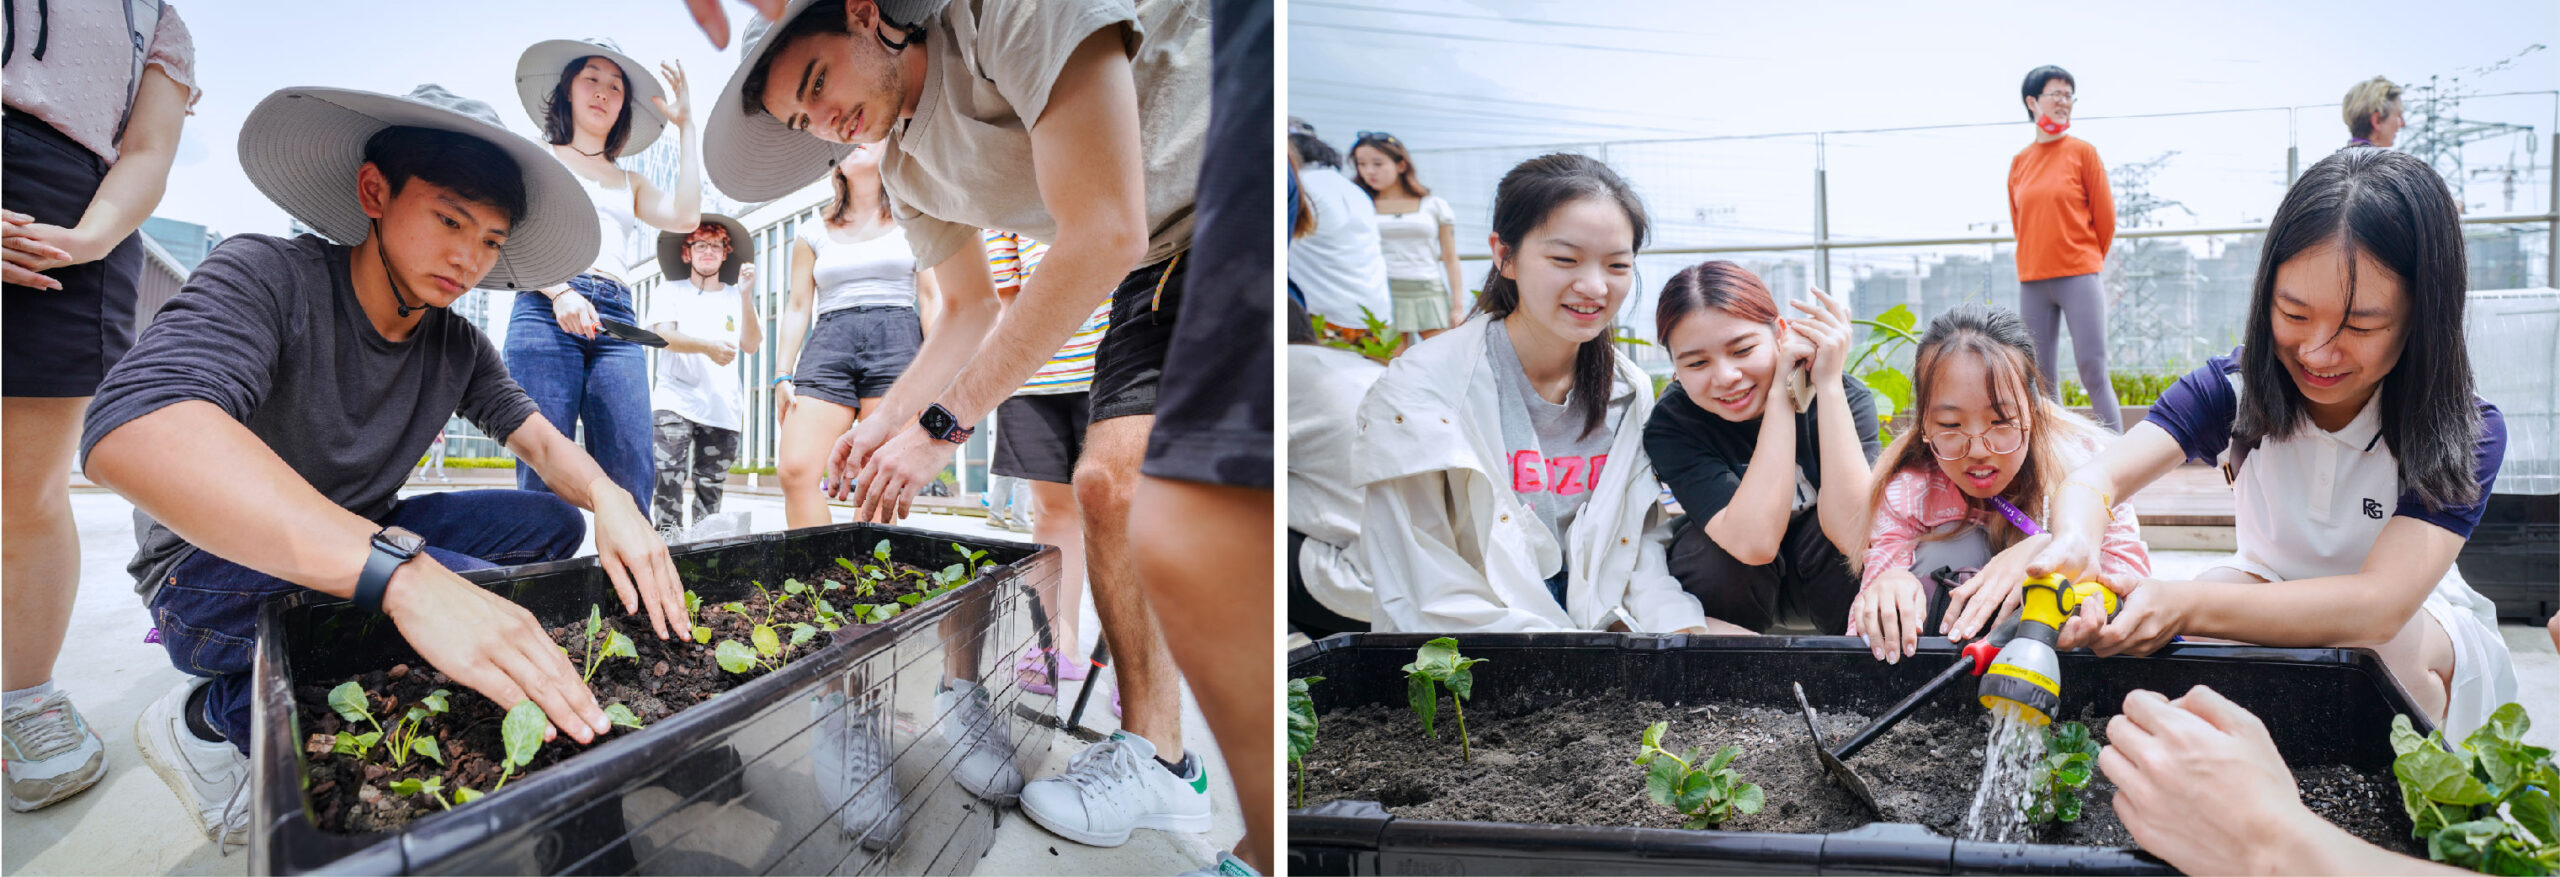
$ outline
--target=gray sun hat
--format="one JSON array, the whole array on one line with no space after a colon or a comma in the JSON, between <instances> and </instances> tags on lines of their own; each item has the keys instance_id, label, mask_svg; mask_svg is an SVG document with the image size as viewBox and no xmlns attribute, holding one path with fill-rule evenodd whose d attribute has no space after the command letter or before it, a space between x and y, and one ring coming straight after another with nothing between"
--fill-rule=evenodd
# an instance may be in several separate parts
<instances>
[{"instance_id":1,"label":"gray sun hat","mask_svg":"<svg viewBox=\"0 0 2560 877\"><path fill-rule=\"evenodd\" d=\"M516 73L516 86L524 107L538 130L543 127L552 95L569 61L589 56L603 56L621 68L626 80L625 111L632 121L621 156L636 155L658 138L667 122L651 98L665 97L665 92L649 68L628 55L609 39L596 38L583 40L548 40L531 45L520 57Z\"/></svg>"},{"instance_id":2,"label":"gray sun hat","mask_svg":"<svg viewBox=\"0 0 2560 877\"><path fill-rule=\"evenodd\" d=\"M752 202L777 200L823 177L835 163L853 150L852 145L831 143L808 133L792 130L766 111L749 112L743 90L748 74L769 49L769 38L780 26L774 21L757 16L748 24L742 41L739 64L725 83L704 126L705 169L713 184L730 197ZM941 12L950 0L880 0L883 17L896 24L915 25ZM779 21L790 22L821 0L790 0Z\"/></svg>"},{"instance_id":3,"label":"gray sun hat","mask_svg":"<svg viewBox=\"0 0 2560 877\"><path fill-rule=\"evenodd\" d=\"M353 246L368 238L371 223L359 203L356 182L367 140L385 128L403 126L449 131L481 138L511 156L523 175L527 213L514 219L496 264L478 287L515 290L537 289L561 283L592 266L601 235L592 204L572 174L541 145L506 130L489 104L455 95L429 83L402 97L326 86L279 89L258 104L242 124L237 150L244 173L263 194L294 218L336 243Z\"/></svg>"},{"instance_id":4,"label":"gray sun hat","mask_svg":"<svg viewBox=\"0 0 2560 877\"><path fill-rule=\"evenodd\" d=\"M724 284L738 283L739 267L746 259L752 246L747 228L737 219L721 214L702 212L702 225L719 225L728 231L732 250L719 269L719 280ZM691 232L683 233L660 231L657 238L657 257L662 276L669 279L689 278L691 272L684 245Z\"/></svg>"}]
</instances>

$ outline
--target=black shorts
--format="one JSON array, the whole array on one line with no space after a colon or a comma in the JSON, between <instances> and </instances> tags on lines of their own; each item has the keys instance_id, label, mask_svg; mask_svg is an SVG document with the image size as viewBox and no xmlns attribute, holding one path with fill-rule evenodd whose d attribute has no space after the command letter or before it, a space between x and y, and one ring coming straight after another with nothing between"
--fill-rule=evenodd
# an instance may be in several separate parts
<instances>
[{"instance_id":1,"label":"black shorts","mask_svg":"<svg viewBox=\"0 0 2560 877\"><path fill-rule=\"evenodd\" d=\"M1095 350L1094 373L1089 393L1090 421L1097 422L1122 417L1156 413L1159 380L1181 306L1190 260L1188 253L1178 253L1169 260L1140 268L1125 276L1113 293L1111 323Z\"/></svg>"},{"instance_id":2,"label":"black shorts","mask_svg":"<svg viewBox=\"0 0 2560 877\"><path fill-rule=\"evenodd\" d=\"M861 399L883 397L912 362L923 340L917 309L903 306L864 306L831 311L819 317L806 339L793 373L794 393L858 409Z\"/></svg>"},{"instance_id":3,"label":"black shorts","mask_svg":"<svg viewBox=\"0 0 2560 877\"><path fill-rule=\"evenodd\" d=\"M84 397L94 395L106 372L131 349L144 254L139 232L122 240L102 260L43 272L63 285L59 291L10 284L0 289L0 395L11 397ZM12 108L5 113L5 142L0 142L0 175L7 183L0 190L0 205L40 222L70 228L79 224L109 165L45 121Z\"/></svg>"},{"instance_id":4,"label":"black shorts","mask_svg":"<svg viewBox=\"0 0 2560 877\"><path fill-rule=\"evenodd\" d=\"M998 425L990 467L994 474L1050 483L1069 484L1082 451L1090 419L1090 405L1087 392L1015 396L1000 404L996 419Z\"/></svg>"},{"instance_id":5,"label":"black shorts","mask_svg":"<svg viewBox=\"0 0 2560 877\"><path fill-rule=\"evenodd\" d=\"M1200 286L1185 304L1164 359L1159 401L1141 473L1160 478L1268 490L1273 489L1274 399L1273 362L1273 170L1272 91L1269 76L1273 9L1269 0L1220 0L1212 14L1213 63L1212 114L1197 191L1198 216L1192 249L1185 261L1196 261Z\"/></svg>"}]
</instances>

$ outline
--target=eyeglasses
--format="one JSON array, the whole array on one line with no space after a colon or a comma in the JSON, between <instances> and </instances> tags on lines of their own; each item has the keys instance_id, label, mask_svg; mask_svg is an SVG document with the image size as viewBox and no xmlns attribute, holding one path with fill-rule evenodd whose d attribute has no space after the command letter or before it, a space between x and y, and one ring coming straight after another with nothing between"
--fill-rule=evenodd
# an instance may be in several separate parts
<instances>
[{"instance_id":1,"label":"eyeglasses","mask_svg":"<svg viewBox=\"0 0 2560 877\"><path fill-rule=\"evenodd\" d=\"M2013 425L1998 425L1980 433L1969 433L1958 430L1948 430L1927 434L1926 439L1934 455L1942 460L1954 461L1966 457L1974 440L1981 440L1989 454L2002 455L2016 452L2022 445L2026 436L2026 430Z\"/></svg>"},{"instance_id":2,"label":"eyeglasses","mask_svg":"<svg viewBox=\"0 0 2560 877\"><path fill-rule=\"evenodd\" d=\"M696 241L688 244L688 249L699 251L723 251L729 248L728 243L716 241Z\"/></svg>"},{"instance_id":3,"label":"eyeglasses","mask_svg":"<svg viewBox=\"0 0 2560 877\"><path fill-rule=\"evenodd\" d=\"M2040 95L2040 98L2050 100L2057 100L2065 105L2072 105L2076 104L2076 94L2066 92L2064 93L2048 93Z\"/></svg>"}]
</instances>

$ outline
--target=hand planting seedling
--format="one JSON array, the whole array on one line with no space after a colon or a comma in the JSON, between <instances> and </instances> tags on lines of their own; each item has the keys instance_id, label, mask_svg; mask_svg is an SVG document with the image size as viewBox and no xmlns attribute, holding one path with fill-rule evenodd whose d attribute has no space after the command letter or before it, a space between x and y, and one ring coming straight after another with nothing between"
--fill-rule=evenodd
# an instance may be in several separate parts
<instances>
[{"instance_id":1,"label":"hand planting seedling","mask_svg":"<svg viewBox=\"0 0 2560 877\"><path fill-rule=\"evenodd\" d=\"M2078 722L2065 722L2053 726L2045 735L2045 754L2028 776L2030 799L2023 814L2033 823L2077 822L2083 811L2082 790L2090 781L2099 749L2086 726Z\"/></svg>"},{"instance_id":2,"label":"hand planting seedling","mask_svg":"<svg viewBox=\"0 0 2560 877\"><path fill-rule=\"evenodd\" d=\"M1305 807L1305 757L1311 750L1316 735L1318 722L1312 705L1310 686L1324 679L1320 676L1291 679L1288 684L1288 750L1290 760L1297 770L1298 778L1296 801L1298 807Z\"/></svg>"},{"instance_id":3,"label":"hand planting seedling","mask_svg":"<svg viewBox=\"0 0 2560 877\"><path fill-rule=\"evenodd\" d=\"M2560 872L2560 767L2555 767L2550 750L2520 742L2531 722L2521 705L2508 702L2457 747L2447 746L2442 729L2420 737L2406 716L2394 715L2390 740L2397 755L2393 767L2416 838L2426 841L2430 859L2490 874L2547 874Z\"/></svg>"},{"instance_id":4,"label":"hand planting seedling","mask_svg":"<svg viewBox=\"0 0 2560 877\"><path fill-rule=\"evenodd\" d=\"M1655 722L1644 731L1634 764L1648 766L1646 782L1649 798L1690 817L1682 827L1693 830L1711 828L1736 815L1757 814L1766 800L1758 784L1744 782L1730 764L1741 748L1731 745L1722 746L1705 765L1697 765L1703 749L1692 746L1682 755L1675 755L1659 746L1669 722Z\"/></svg>"},{"instance_id":5,"label":"hand planting seedling","mask_svg":"<svg viewBox=\"0 0 2560 877\"><path fill-rule=\"evenodd\" d=\"M405 767L407 757L414 754L430 758L440 765L445 763L434 738L423 734L425 719L448 712L448 690L437 689L410 708L387 730L368 710L369 698L358 682L351 680L331 690L329 697L330 706L351 726L359 722L371 724L376 730L362 734L337 733L332 753L364 758L376 743L388 738L392 767Z\"/></svg>"},{"instance_id":6,"label":"hand planting seedling","mask_svg":"<svg viewBox=\"0 0 2560 877\"><path fill-rule=\"evenodd\" d=\"M1471 762L1471 749L1464 723L1463 700L1471 697L1473 679L1471 667L1486 661L1460 656L1454 638L1440 637L1427 642L1417 651L1417 660L1401 668L1408 675L1408 697L1411 708L1422 722L1426 736L1436 736L1434 725L1439 685L1445 685L1449 688L1461 735L1463 761Z\"/></svg>"},{"instance_id":7,"label":"hand planting seedling","mask_svg":"<svg viewBox=\"0 0 2560 877\"><path fill-rule=\"evenodd\" d=\"M591 683L594 674L602 659L620 656L637 660L636 647L632 640L618 630L606 630L597 604L591 604L590 615L586 623L584 637L588 649L581 681Z\"/></svg>"},{"instance_id":8,"label":"hand planting seedling","mask_svg":"<svg viewBox=\"0 0 2560 877\"><path fill-rule=\"evenodd\" d=\"M546 713L529 699L518 702L510 709L500 727L505 750L501 777L488 793L498 792L518 769L529 765L541 747L543 730L549 725ZM483 797L484 793L462 786L454 792L454 804L466 804Z\"/></svg>"}]
</instances>

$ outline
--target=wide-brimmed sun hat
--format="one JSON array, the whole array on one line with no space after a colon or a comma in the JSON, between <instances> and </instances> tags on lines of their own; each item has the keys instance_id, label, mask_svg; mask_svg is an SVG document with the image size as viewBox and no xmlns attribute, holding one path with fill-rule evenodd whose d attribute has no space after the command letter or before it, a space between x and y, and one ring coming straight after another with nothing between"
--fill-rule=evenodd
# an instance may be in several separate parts
<instances>
[{"instance_id":1,"label":"wide-brimmed sun hat","mask_svg":"<svg viewBox=\"0 0 2560 877\"><path fill-rule=\"evenodd\" d=\"M342 245L358 245L370 235L371 223L359 203L356 182L367 140L387 127L404 126L450 131L479 138L499 148L515 161L524 180L526 214L514 218L495 265L478 287L523 291L562 283L593 265L601 236L592 203L571 173L545 147L505 129L489 104L455 95L430 83L403 97L327 86L279 89L258 104L242 124L237 148L242 168L254 185L288 214L316 232Z\"/></svg>"},{"instance_id":2,"label":"wide-brimmed sun hat","mask_svg":"<svg viewBox=\"0 0 2560 877\"><path fill-rule=\"evenodd\" d=\"M648 67L623 52L610 39L596 38L581 40L558 39L536 43L521 54L516 73L516 86L526 111L539 130L543 125L553 93L569 61L589 56L603 56L620 67L626 80L625 111L632 122L620 156L636 155L659 137L667 121L653 101L666 93Z\"/></svg>"},{"instance_id":3,"label":"wide-brimmed sun hat","mask_svg":"<svg viewBox=\"0 0 2560 877\"><path fill-rule=\"evenodd\" d=\"M778 22L757 16L749 23L741 43L740 62L722 88L704 128L705 169L713 184L727 196L750 202L769 201L783 197L823 177L835 163L853 150L851 145L828 142L806 132L792 130L767 111L748 112L743 89L749 74L761 58L773 48L770 37L781 28ZM940 12L950 0L881 0L882 15L895 24L915 25ZM821 0L790 0L779 22L792 21Z\"/></svg>"},{"instance_id":4,"label":"wide-brimmed sun hat","mask_svg":"<svg viewBox=\"0 0 2560 877\"><path fill-rule=\"evenodd\" d=\"M722 284L738 283L739 267L746 259L752 245L746 226L736 218L704 211L701 216L702 225L719 225L729 233L730 252L717 271ZM657 254L662 276L670 280L687 278L692 274L684 243L692 232L683 233L660 231L657 240Z\"/></svg>"}]
</instances>

